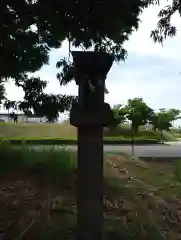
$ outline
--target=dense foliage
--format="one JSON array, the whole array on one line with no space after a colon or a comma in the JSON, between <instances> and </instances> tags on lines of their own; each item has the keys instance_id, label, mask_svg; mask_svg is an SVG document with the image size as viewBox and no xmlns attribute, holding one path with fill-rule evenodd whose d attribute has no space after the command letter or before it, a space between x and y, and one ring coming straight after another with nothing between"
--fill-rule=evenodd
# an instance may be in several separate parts
<instances>
[{"instance_id":1,"label":"dense foliage","mask_svg":"<svg viewBox=\"0 0 181 240\"><path fill-rule=\"evenodd\" d=\"M160 10L159 15L158 14L159 20L157 26L157 28L153 31L151 32L151 36L154 40L156 42L163 43L164 40L168 37L172 37L176 35L177 31L176 27L171 23L172 18L177 12L181 17L181 1L179 0L172 0L170 4L167 4L168 0L165 1L166 5L164 8ZM159 0L158 1L152 2L159 4L160 2Z\"/></svg>"},{"instance_id":2,"label":"dense foliage","mask_svg":"<svg viewBox=\"0 0 181 240\"><path fill-rule=\"evenodd\" d=\"M1 0L0 5L1 26L0 29L0 65L4 67L0 71L0 77L10 77L18 79L20 74L27 72L33 72L41 68L43 64L48 64L48 55L51 48L58 48L64 40L67 40L76 47L82 47L86 49L93 47L95 51L104 51L109 52L114 55L117 60L123 58L125 54L125 50L123 50L122 45L135 28L138 29L139 16L143 8L147 7L149 1L141 0L131 0L123 1L117 0L112 3L112 1L101 1L91 2L68 0L63 3L57 0L27 0L20 0L16 1L10 0Z\"/></svg>"},{"instance_id":3,"label":"dense foliage","mask_svg":"<svg viewBox=\"0 0 181 240\"><path fill-rule=\"evenodd\" d=\"M126 117L128 120L132 122L132 129L135 134L138 130L139 126L144 125L146 124L149 119L150 119L153 114L153 110L149 107L147 105L143 100L142 98L136 98L132 99L129 99L127 104L125 107Z\"/></svg>"},{"instance_id":4,"label":"dense foliage","mask_svg":"<svg viewBox=\"0 0 181 240\"><path fill-rule=\"evenodd\" d=\"M175 120L180 119L180 115L181 111L177 109L169 109L167 110L163 108L164 109L160 109L159 112L154 113L151 119L151 122L153 126L153 130L155 131L157 130L161 132L161 134L163 130L169 130Z\"/></svg>"},{"instance_id":5,"label":"dense foliage","mask_svg":"<svg viewBox=\"0 0 181 240\"><path fill-rule=\"evenodd\" d=\"M46 104L52 102L55 106L55 99L60 97L51 95L40 97L37 94L42 95L42 91L46 86L46 82L38 78L28 78L27 73L34 72L40 69L44 64L48 64L49 60L49 53L52 48L57 48L61 47L62 42L66 40L69 41L69 46L81 47L85 50L91 48L95 51L100 51L107 52L113 55L115 60L125 59L126 51L122 48L123 43L127 40L133 30L138 28L139 16L143 9L150 4L150 0L130 0L124 1L117 0L112 3L112 1L100 1L90 2L70 0L63 3L57 0L19 0L15 1L11 0L0 0L0 7L1 24L0 29L0 66L0 79L14 78L17 86L21 86L25 93L24 101L21 104L21 108L28 115L35 104L37 110L37 98L46 100ZM63 71L57 75L61 84L65 84L69 82L73 79L72 70L72 64L63 59L56 66L63 67ZM65 103L65 95L61 101ZM69 96L68 98L66 102L69 102Z\"/></svg>"},{"instance_id":6,"label":"dense foliage","mask_svg":"<svg viewBox=\"0 0 181 240\"><path fill-rule=\"evenodd\" d=\"M91 48L95 51L101 51L108 52L114 56L115 60L125 59L126 51L122 48L123 43L127 40L133 30L138 28L139 20L139 16L143 9L149 5L153 1L147 0L130 0L124 1L117 0L112 3L112 1L101 1L91 2L68 0L63 4L57 0L27 0L20 0L16 1L10 0L2 0L0 4L1 27L0 28L0 65L4 67L0 69L0 78L7 78L11 77L16 79L16 83L22 78L22 74L29 72L34 72L40 69L43 65L48 63L49 51L53 48L59 48L64 40L69 40L70 46L81 47L87 49ZM66 60L62 66L67 67ZM63 81L67 82L66 77Z\"/></svg>"},{"instance_id":7,"label":"dense foliage","mask_svg":"<svg viewBox=\"0 0 181 240\"><path fill-rule=\"evenodd\" d=\"M73 96L60 95L52 94L47 94L43 91L47 85L47 82L40 79L40 78L36 77L32 77L30 78L26 75L24 75L17 83L18 86L22 88L24 92L24 96L23 101L11 101L7 99L3 102L4 107L8 112L9 114L10 109L13 114L13 116L11 113L11 118L17 114L14 113L18 110L22 111L26 117L30 117L34 115L36 117L46 117L48 121L49 122L53 122L57 120L59 116L60 113L70 110L71 105L73 100L77 98Z\"/></svg>"},{"instance_id":8,"label":"dense foliage","mask_svg":"<svg viewBox=\"0 0 181 240\"><path fill-rule=\"evenodd\" d=\"M180 119L181 110L175 109L161 109L157 112L152 109L144 102L142 98L136 98L132 99L129 99L126 105L118 105L113 108L114 117L114 121L113 126L117 124L123 123L128 120L131 122L132 126L133 133L137 133L139 126L145 125L148 123L152 124L153 128L154 131L158 130L162 133L163 130L169 130L175 120Z\"/></svg>"},{"instance_id":9,"label":"dense foliage","mask_svg":"<svg viewBox=\"0 0 181 240\"><path fill-rule=\"evenodd\" d=\"M0 105L5 98L6 94L5 95L5 90L4 81L2 80L0 80Z\"/></svg>"}]
</instances>

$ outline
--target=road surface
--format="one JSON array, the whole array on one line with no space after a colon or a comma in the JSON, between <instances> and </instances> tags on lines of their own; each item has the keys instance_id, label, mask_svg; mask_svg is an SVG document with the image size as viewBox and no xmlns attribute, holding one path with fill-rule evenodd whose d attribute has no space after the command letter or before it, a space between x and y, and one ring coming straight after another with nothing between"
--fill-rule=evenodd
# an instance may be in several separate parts
<instances>
[{"instance_id":1,"label":"road surface","mask_svg":"<svg viewBox=\"0 0 181 240\"><path fill-rule=\"evenodd\" d=\"M138 157L181 157L181 142L175 143L174 142L167 145L143 145L135 146L135 156ZM129 145L106 145L105 144L104 149L105 152L114 153L125 152L123 153L131 154L131 146ZM78 147L74 146L56 146L55 149L57 150L62 148L71 150L76 151ZM47 148L47 146L37 146L34 148Z\"/></svg>"}]
</instances>

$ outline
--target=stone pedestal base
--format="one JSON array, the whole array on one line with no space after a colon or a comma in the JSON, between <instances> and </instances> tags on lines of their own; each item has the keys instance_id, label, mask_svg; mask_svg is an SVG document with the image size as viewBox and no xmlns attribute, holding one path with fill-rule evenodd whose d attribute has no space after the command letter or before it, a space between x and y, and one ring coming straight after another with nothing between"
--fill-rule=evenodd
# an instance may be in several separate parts
<instances>
[{"instance_id":1,"label":"stone pedestal base","mask_svg":"<svg viewBox=\"0 0 181 240\"><path fill-rule=\"evenodd\" d=\"M78 212L77 221L78 229L85 229L78 233L78 239L101 239L102 231L103 205L103 140L102 138L103 134L103 130L102 126L96 127L86 126L88 127L78 127L78 159L77 192L77 204Z\"/></svg>"},{"instance_id":2,"label":"stone pedestal base","mask_svg":"<svg viewBox=\"0 0 181 240\"><path fill-rule=\"evenodd\" d=\"M77 206L78 210L77 223L78 235L77 239L81 240L92 239L90 240L97 239L101 240L102 233L103 209L103 126L105 126L111 121L112 117L112 113L109 104L104 103L101 107L96 105L94 108L84 108L77 105L71 110L70 119L71 124L78 127L78 161L77 184Z\"/></svg>"}]
</instances>

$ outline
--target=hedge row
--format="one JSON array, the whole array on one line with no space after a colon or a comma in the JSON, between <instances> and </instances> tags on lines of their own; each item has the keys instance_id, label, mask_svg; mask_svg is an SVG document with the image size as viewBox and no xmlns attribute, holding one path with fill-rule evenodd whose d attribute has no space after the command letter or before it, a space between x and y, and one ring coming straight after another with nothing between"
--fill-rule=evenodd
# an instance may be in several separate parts
<instances>
[{"instance_id":1,"label":"hedge row","mask_svg":"<svg viewBox=\"0 0 181 240\"><path fill-rule=\"evenodd\" d=\"M20 145L24 144L35 145L75 145L77 144L77 140L65 139L27 139L26 140L22 139L2 139L1 142L4 143L6 142L11 144ZM130 140L124 140L106 139L105 141L104 139L104 144L109 145L118 145L116 144L125 145L129 145L133 142ZM134 144L137 145L158 144L161 142L157 139L135 139Z\"/></svg>"}]
</instances>

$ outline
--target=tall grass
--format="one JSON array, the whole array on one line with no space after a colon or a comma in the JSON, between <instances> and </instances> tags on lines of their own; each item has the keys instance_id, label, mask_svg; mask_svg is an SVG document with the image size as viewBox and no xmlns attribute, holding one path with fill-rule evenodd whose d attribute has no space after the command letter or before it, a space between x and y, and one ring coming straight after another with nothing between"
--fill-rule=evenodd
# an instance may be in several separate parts
<instances>
[{"instance_id":1,"label":"tall grass","mask_svg":"<svg viewBox=\"0 0 181 240\"><path fill-rule=\"evenodd\" d=\"M181 159L176 160L174 162L174 166L173 171L174 177L176 181L181 182Z\"/></svg>"},{"instance_id":2,"label":"tall grass","mask_svg":"<svg viewBox=\"0 0 181 240\"><path fill-rule=\"evenodd\" d=\"M35 149L28 147L24 145L20 147L14 147L6 143L2 143L4 144L0 144L0 175L3 175L3 173L12 172L34 173L37 174L50 174L53 176L64 176L68 174L76 168L75 153L65 150L56 151L52 148Z\"/></svg>"}]
</instances>

